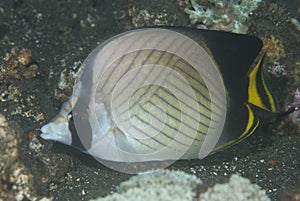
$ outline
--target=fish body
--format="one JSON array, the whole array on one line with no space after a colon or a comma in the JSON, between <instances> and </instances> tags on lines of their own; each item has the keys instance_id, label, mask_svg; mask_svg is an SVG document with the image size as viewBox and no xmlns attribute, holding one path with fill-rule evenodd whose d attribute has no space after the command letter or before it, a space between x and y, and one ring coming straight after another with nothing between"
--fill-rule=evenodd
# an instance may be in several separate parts
<instances>
[{"instance_id":1,"label":"fish body","mask_svg":"<svg viewBox=\"0 0 300 201\"><path fill-rule=\"evenodd\" d=\"M64 103L60 112L52 121L41 128L43 139L56 141L73 146L95 157L109 161L126 162L138 162L201 158L238 142L242 140L253 133L260 124L253 108L257 107L267 112L276 112L275 102L264 80L262 66L263 54L261 54L262 44L261 40L254 36L236 34L223 32L180 27L155 27L135 30L120 34L110 39L99 46L90 54L83 64L82 72L74 87L73 93L68 101Z\"/></svg>"}]
</instances>

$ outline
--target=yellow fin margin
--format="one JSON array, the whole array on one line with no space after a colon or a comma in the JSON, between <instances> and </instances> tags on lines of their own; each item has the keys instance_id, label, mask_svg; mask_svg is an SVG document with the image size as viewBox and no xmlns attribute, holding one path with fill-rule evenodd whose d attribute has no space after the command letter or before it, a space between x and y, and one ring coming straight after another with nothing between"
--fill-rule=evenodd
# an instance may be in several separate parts
<instances>
[{"instance_id":1,"label":"yellow fin margin","mask_svg":"<svg viewBox=\"0 0 300 201\"><path fill-rule=\"evenodd\" d=\"M214 153L232 145L233 145L241 141L252 134L257 128L259 125L259 120L255 118L254 112L248 104L245 104L247 108L248 112L248 119L247 124L244 131L243 132L238 138L231 140L219 146L215 147L212 153Z\"/></svg>"},{"instance_id":2,"label":"yellow fin margin","mask_svg":"<svg viewBox=\"0 0 300 201\"><path fill-rule=\"evenodd\" d=\"M249 80L248 91L248 102L256 106L268 111L272 112L276 112L276 107L274 99L267 86L264 79L262 68L262 61L264 56L262 56L248 76ZM262 87L261 90L263 93L258 90L259 87ZM260 81L262 86L259 85L261 84L257 82ZM267 106L266 104L267 101Z\"/></svg>"}]
</instances>

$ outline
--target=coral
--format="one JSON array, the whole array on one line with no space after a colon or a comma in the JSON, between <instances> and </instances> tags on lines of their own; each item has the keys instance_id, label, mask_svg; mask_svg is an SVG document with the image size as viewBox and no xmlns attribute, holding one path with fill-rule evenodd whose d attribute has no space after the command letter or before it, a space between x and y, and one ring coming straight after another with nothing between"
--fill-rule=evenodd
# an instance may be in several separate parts
<instances>
[{"instance_id":1,"label":"coral","mask_svg":"<svg viewBox=\"0 0 300 201\"><path fill-rule=\"evenodd\" d=\"M266 36L262 38L263 42L263 51L266 51L266 61L274 64L278 62L280 59L281 58L285 57L284 47L283 46L282 41L276 38L272 35L268 36Z\"/></svg>"},{"instance_id":2,"label":"coral","mask_svg":"<svg viewBox=\"0 0 300 201\"><path fill-rule=\"evenodd\" d=\"M266 195L265 191L261 190L259 186L255 184L251 184L250 180L247 179L235 174L231 176L228 183L222 184L217 184L213 187L208 189L205 193L201 194L199 198L199 201L217 201L221 200L240 201L244 201L248 200L255 201L270 201L270 200Z\"/></svg>"},{"instance_id":3,"label":"coral","mask_svg":"<svg viewBox=\"0 0 300 201\"><path fill-rule=\"evenodd\" d=\"M300 104L300 89L296 89L296 91L294 93L294 97L295 101L294 104L299 110Z\"/></svg>"},{"instance_id":4,"label":"coral","mask_svg":"<svg viewBox=\"0 0 300 201\"><path fill-rule=\"evenodd\" d=\"M19 137L15 131L10 128L5 118L1 113L0 116L0 143L1 141L0 151L1 155L0 160L0 176L1 174L0 185L1 189L0 198L2 197L2 192L5 192L2 188L6 185L2 184L2 181L4 181L9 178L5 178L8 172L11 172L11 167L17 158L18 154L17 146Z\"/></svg>"},{"instance_id":5,"label":"coral","mask_svg":"<svg viewBox=\"0 0 300 201\"><path fill-rule=\"evenodd\" d=\"M300 88L298 89L296 89L294 93L294 101L291 105L291 107L293 107L295 111L291 114L290 115L290 116L292 120L292 121L297 122L298 122L298 126L300 131L300 124L299 126L300 118Z\"/></svg>"},{"instance_id":6,"label":"coral","mask_svg":"<svg viewBox=\"0 0 300 201\"><path fill-rule=\"evenodd\" d=\"M131 179L120 184L119 188L119 192L104 198L99 198L93 201L107 201L120 200L124 201L137 200L148 200L179 201L192 200L197 195L192 190L202 183L200 179L193 175L189 175L181 171L176 171L163 170L155 172L141 174L133 177Z\"/></svg>"},{"instance_id":7,"label":"coral","mask_svg":"<svg viewBox=\"0 0 300 201\"><path fill-rule=\"evenodd\" d=\"M235 201L268 201L270 200L265 193L258 185L252 184L249 180L238 175L231 175L229 183L223 184L216 184L213 188L208 188L196 176L187 174L181 171L176 171L162 170L155 172L143 174L132 177L131 179L120 184L118 193L113 194L103 198L99 198L93 201L115 201L120 200L124 201L135 200L137 201L142 200L164 200L162 201L171 200L190 201L194 200L203 201L209 200L210 201L228 200Z\"/></svg>"},{"instance_id":8,"label":"coral","mask_svg":"<svg viewBox=\"0 0 300 201\"><path fill-rule=\"evenodd\" d=\"M247 21L248 17L252 12L252 11L256 9L258 5L261 0L209 0L203 1L205 0L200 0L199 5L195 0L191 0L192 9L187 8L186 7L184 11L188 14L192 24L197 24L197 28L202 28L227 31L237 33L246 33L249 25Z\"/></svg>"},{"instance_id":9,"label":"coral","mask_svg":"<svg viewBox=\"0 0 300 201\"><path fill-rule=\"evenodd\" d=\"M272 77L279 78L285 76L289 75L288 74L287 66L286 65L281 63L280 60L285 57L285 53L284 48L282 41L282 40L275 38L274 35L268 35L270 36L266 36L262 37L263 43L263 47L262 49L265 53L265 62L266 68L268 72Z\"/></svg>"}]
</instances>

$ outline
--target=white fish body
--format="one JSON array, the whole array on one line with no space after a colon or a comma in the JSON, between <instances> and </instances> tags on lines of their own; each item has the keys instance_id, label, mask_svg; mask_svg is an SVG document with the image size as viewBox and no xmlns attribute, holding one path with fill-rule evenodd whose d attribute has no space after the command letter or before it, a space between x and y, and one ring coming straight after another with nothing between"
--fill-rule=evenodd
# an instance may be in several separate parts
<instances>
[{"instance_id":1,"label":"white fish body","mask_svg":"<svg viewBox=\"0 0 300 201\"><path fill-rule=\"evenodd\" d=\"M74 87L74 91L68 102L63 105L61 110L55 119L41 128L43 139L58 141L65 144L74 146L97 158L109 161L124 162L138 162L201 158L207 156L214 148L222 132L226 117L227 102L228 98L221 74L218 67L208 51L196 41L178 32L162 28L146 28L127 32L119 35L105 42L94 50L84 62L82 72Z\"/></svg>"}]
</instances>

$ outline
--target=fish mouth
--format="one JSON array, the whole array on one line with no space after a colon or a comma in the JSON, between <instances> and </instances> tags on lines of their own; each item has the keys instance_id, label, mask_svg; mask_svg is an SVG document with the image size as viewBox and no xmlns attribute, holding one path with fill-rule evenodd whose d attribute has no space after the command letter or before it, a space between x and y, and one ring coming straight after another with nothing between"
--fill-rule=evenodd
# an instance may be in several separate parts
<instances>
[{"instance_id":1,"label":"fish mouth","mask_svg":"<svg viewBox=\"0 0 300 201\"><path fill-rule=\"evenodd\" d=\"M67 122L65 123L56 124L55 122L51 122L51 123L45 125L40 129L41 131L40 137L44 139L45 140L51 140L60 142L64 144L71 145L72 141L72 137L70 132L68 128L68 124Z\"/></svg>"},{"instance_id":2,"label":"fish mouth","mask_svg":"<svg viewBox=\"0 0 300 201\"><path fill-rule=\"evenodd\" d=\"M51 138L51 132L49 132L50 128L49 124L47 124L43 126L40 130L41 132L40 137L46 140L50 140Z\"/></svg>"},{"instance_id":3,"label":"fish mouth","mask_svg":"<svg viewBox=\"0 0 300 201\"><path fill-rule=\"evenodd\" d=\"M53 140L51 134L46 132L42 132L40 135L40 137L44 139L45 140Z\"/></svg>"}]
</instances>

